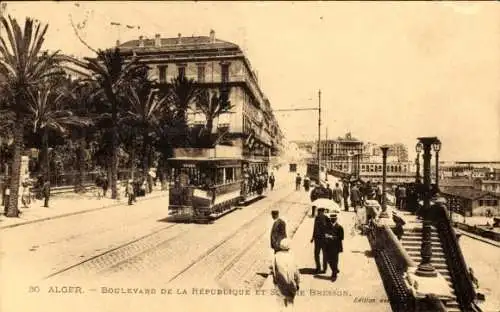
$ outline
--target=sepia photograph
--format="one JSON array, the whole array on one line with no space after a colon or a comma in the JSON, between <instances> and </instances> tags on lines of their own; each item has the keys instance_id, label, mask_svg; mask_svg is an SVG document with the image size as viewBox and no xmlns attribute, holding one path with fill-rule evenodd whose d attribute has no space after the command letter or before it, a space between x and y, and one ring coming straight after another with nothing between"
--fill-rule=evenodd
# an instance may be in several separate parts
<instances>
[{"instance_id":1,"label":"sepia photograph","mask_svg":"<svg viewBox=\"0 0 500 312\"><path fill-rule=\"evenodd\" d=\"M190 311L446 312L500 312L500 3L490 1L0 1L0 312L68 312Z\"/></svg>"}]
</instances>

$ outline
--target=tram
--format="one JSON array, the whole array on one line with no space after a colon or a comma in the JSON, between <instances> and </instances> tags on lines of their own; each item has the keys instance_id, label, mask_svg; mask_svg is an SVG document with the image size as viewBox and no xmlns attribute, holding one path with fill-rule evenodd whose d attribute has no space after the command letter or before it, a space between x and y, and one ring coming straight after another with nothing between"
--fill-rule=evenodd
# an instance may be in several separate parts
<instances>
[{"instance_id":1,"label":"tram","mask_svg":"<svg viewBox=\"0 0 500 312\"><path fill-rule=\"evenodd\" d=\"M267 178L268 162L252 160L216 152L212 149L190 149L187 153L183 153L167 160L170 178L169 197L169 217L170 221L208 223L236 209L236 206L262 196L267 188ZM217 154L221 156L215 158Z\"/></svg>"},{"instance_id":2,"label":"tram","mask_svg":"<svg viewBox=\"0 0 500 312\"><path fill-rule=\"evenodd\" d=\"M319 168L318 164L312 163L307 163L306 176L307 176L311 179L310 180L315 182L316 184L320 182L319 172Z\"/></svg>"},{"instance_id":3,"label":"tram","mask_svg":"<svg viewBox=\"0 0 500 312\"><path fill-rule=\"evenodd\" d=\"M263 196L267 191L269 177L268 174L268 167L269 165L267 160L251 159L243 159L242 161L243 181L241 189L241 199L240 203L245 204Z\"/></svg>"}]
</instances>

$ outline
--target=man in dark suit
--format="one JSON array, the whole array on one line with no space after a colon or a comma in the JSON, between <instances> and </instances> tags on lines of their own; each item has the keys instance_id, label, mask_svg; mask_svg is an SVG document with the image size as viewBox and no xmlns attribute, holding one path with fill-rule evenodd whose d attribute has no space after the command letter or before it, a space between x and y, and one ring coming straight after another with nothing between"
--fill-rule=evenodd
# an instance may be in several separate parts
<instances>
[{"instance_id":1,"label":"man in dark suit","mask_svg":"<svg viewBox=\"0 0 500 312\"><path fill-rule=\"evenodd\" d=\"M344 209L345 211L349 211L349 198L350 194L349 189L349 185L347 181L344 181L343 183L342 194L343 192Z\"/></svg>"},{"instance_id":2,"label":"man in dark suit","mask_svg":"<svg viewBox=\"0 0 500 312\"><path fill-rule=\"evenodd\" d=\"M310 242L312 243L314 240L314 256L316 267L316 273L325 273L327 269L327 257L325 247L325 235L327 227L329 223L328 219L324 213L324 208L318 208L318 214L315 219L314 223L314 227L312 237ZM323 270L321 270L320 261L320 252L324 253L323 254Z\"/></svg>"},{"instance_id":3,"label":"man in dark suit","mask_svg":"<svg viewBox=\"0 0 500 312\"><path fill-rule=\"evenodd\" d=\"M328 262L332 271L332 275L331 277L332 281L335 281L339 272L338 267L339 253L343 252L343 247L344 231L342 226L337 223L337 214L333 212L330 216L330 222L326 230L325 236L326 240L326 248L327 252Z\"/></svg>"},{"instance_id":4,"label":"man in dark suit","mask_svg":"<svg viewBox=\"0 0 500 312\"><path fill-rule=\"evenodd\" d=\"M326 187L326 193L328 197L329 200L332 200L333 198L333 190L331 189L329 184L327 184Z\"/></svg>"},{"instance_id":5,"label":"man in dark suit","mask_svg":"<svg viewBox=\"0 0 500 312\"><path fill-rule=\"evenodd\" d=\"M287 237L286 230L286 224L283 220L279 218L279 211L275 210L273 210L271 214L274 221L271 231L271 235L270 239L271 247L274 251L275 253L280 250L280 243L282 239Z\"/></svg>"}]
</instances>

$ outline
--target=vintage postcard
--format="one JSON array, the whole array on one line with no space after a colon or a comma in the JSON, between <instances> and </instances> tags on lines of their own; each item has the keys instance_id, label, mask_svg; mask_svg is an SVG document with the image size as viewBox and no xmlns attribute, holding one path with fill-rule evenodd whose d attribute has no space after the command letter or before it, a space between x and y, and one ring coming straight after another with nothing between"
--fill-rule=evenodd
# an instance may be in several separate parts
<instances>
[{"instance_id":1,"label":"vintage postcard","mask_svg":"<svg viewBox=\"0 0 500 312\"><path fill-rule=\"evenodd\" d=\"M249 311L448 311L500 312L500 6L495 2L429 2L137 1L64 1L20 2L0 1L0 312Z\"/></svg>"}]
</instances>

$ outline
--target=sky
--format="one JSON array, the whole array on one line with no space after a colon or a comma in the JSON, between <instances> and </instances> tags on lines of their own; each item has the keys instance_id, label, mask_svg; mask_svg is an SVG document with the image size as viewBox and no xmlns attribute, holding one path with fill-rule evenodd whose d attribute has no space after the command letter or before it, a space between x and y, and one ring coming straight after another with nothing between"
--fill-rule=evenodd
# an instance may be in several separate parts
<instances>
[{"instance_id":1,"label":"sky","mask_svg":"<svg viewBox=\"0 0 500 312\"><path fill-rule=\"evenodd\" d=\"M142 2L8 2L6 13L23 20L27 15L49 24L45 47L80 56L92 54L76 37L70 25L70 15L75 24L86 22L79 32L82 38L94 48L112 47L118 39L122 42L142 36L152 39L157 32L163 37L206 35L213 29L217 38L238 44L246 54L258 75L260 85L274 109L306 108L318 106L318 90L321 90L322 120L322 138L342 136L347 132L362 140L382 144L400 142L406 144L412 158L417 137L438 136L442 142L440 160L500 160L500 3L491 2L217 2ZM288 140L318 140L317 111L297 112L275 112L277 118ZM111 22L137 27L133 28L111 26Z\"/></svg>"}]
</instances>

